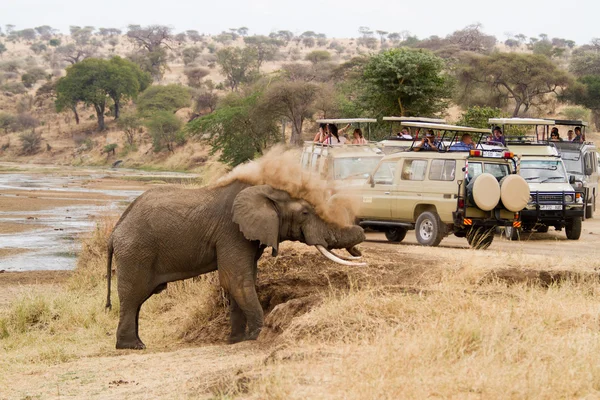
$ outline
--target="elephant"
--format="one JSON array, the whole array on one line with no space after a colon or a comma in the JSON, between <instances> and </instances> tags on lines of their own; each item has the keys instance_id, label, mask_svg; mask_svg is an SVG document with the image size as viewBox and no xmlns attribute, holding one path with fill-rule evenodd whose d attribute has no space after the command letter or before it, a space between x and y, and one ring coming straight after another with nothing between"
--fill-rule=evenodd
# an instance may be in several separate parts
<instances>
[{"instance_id":1,"label":"elephant","mask_svg":"<svg viewBox=\"0 0 600 400\"><path fill-rule=\"evenodd\" d=\"M322 254L334 261L348 265L366 265L355 261L362 255L355 246L366 240L363 229L357 225L339 226L326 221L318 215L314 207L305 200L294 198L287 192L265 185L250 185L237 180L225 186L193 189L177 188L153 188L138 197L123 213L108 239L107 286L107 309L111 308L111 276L113 255L117 266L116 273L120 312L116 338L116 349L145 349L138 333L138 322L141 305L151 296L164 290L169 282L186 279L217 270L221 286L228 292L230 303L231 343L257 339L263 325L263 312L256 290L257 263L266 247L271 247L273 256L277 255L279 244L283 241L298 241L317 247ZM352 255L344 257L332 253L330 249L345 249Z\"/></svg>"}]
</instances>

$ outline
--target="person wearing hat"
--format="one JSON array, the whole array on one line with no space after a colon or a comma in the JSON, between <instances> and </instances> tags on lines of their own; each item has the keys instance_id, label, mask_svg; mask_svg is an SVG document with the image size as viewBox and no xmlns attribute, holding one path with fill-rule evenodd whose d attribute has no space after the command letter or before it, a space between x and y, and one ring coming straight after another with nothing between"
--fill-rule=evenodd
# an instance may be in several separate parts
<instances>
[{"instance_id":1,"label":"person wearing hat","mask_svg":"<svg viewBox=\"0 0 600 400\"><path fill-rule=\"evenodd\" d=\"M493 129L492 133L492 137L490 141L494 143L499 143L505 146L506 145L505 138L501 129L499 126L495 126Z\"/></svg>"},{"instance_id":2,"label":"person wearing hat","mask_svg":"<svg viewBox=\"0 0 600 400\"><path fill-rule=\"evenodd\" d=\"M428 131L421 141L418 145L414 147L414 151L418 151L422 150L427 151L439 151L439 144L436 140L435 135L433 130L428 130Z\"/></svg>"},{"instance_id":3,"label":"person wearing hat","mask_svg":"<svg viewBox=\"0 0 600 400\"><path fill-rule=\"evenodd\" d=\"M558 128L554 127L553 127L550 134L550 141L562 141L562 139L559 134Z\"/></svg>"}]
</instances>

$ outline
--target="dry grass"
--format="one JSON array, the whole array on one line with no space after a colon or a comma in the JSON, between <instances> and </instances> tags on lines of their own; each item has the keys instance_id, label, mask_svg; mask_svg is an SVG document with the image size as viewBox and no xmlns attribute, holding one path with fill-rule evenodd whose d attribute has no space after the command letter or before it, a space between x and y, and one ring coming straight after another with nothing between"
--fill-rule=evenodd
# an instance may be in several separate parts
<instances>
[{"instance_id":1,"label":"dry grass","mask_svg":"<svg viewBox=\"0 0 600 400\"><path fill-rule=\"evenodd\" d=\"M383 253L372 248L364 255L370 266L363 268L347 268L323 261L315 251L301 244L285 243L278 258L266 256L260 261L259 296L267 313L265 331L252 355L267 350L262 362L247 363L248 351L222 344L228 331L224 298L214 274L169 285L167 291L150 299L142 309L140 333L149 348L144 354L158 354L153 368L181 368L177 379L170 380L172 398L193 397L203 393L218 398L391 398L594 398L600 394L600 368L596 360L600 349L599 317L600 297L599 260L589 256L559 258L513 253L394 245ZM119 304L113 292L114 310L106 313L103 307L105 292L105 242L115 219L105 219L84 245L78 266L63 290L52 294L31 292L19 298L0 317L0 386L3 375L51 369L53 364L98 359L98 364L91 368L104 369L111 359L98 356L134 355L113 350ZM195 371L168 362L178 348L219 343L203 362L231 366L213 376L197 376Z\"/></svg>"}]
</instances>

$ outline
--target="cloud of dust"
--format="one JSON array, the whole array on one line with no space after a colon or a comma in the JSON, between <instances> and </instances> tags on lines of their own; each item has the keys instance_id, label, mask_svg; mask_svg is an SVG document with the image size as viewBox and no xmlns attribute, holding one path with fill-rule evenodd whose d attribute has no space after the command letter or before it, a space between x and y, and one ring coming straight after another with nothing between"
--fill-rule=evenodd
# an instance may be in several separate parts
<instances>
[{"instance_id":1,"label":"cloud of dust","mask_svg":"<svg viewBox=\"0 0 600 400\"><path fill-rule=\"evenodd\" d=\"M317 174L301 169L301 149L286 149L283 145L278 145L269 150L264 156L256 160L241 165L235 168L228 174L216 181L214 187L222 187L238 181L252 185L268 185L276 189L288 192L292 197L302 199L313 205L320 217L329 222L341 226L353 224L358 204L350 198L331 196L331 185Z\"/></svg>"}]
</instances>

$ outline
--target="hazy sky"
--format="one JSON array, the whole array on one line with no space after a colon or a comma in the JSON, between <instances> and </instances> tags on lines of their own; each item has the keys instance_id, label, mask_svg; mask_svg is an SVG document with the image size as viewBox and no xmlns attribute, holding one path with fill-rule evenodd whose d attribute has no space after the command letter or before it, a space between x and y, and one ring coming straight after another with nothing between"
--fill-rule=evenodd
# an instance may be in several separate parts
<instances>
[{"instance_id":1,"label":"hazy sky","mask_svg":"<svg viewBox=\"0 0 600 400\"><path fill-rule=\"evenodd\" d=\"M329 37L357 37L358 26L367 26L374 30L382 30L392 32L407 30L421 38L433 35L443 36L455 30L476 22L482 23L485 32L493 34L501 40L506 40L506 33L522 33L528 36L536 36L541 33L573 40L580 44L584 44L594 37L600 37L600 28L597 23L600 12L600 0L519 0L484 1L478 0L414 0L410 1L378 0L302 0L296 1L274 0L215 0L211 1L169 0L104 0L100 2L76 0L0 0L0 25L13 24L19 29L47 24L67 33L69 25L125 28L129 24L159 24L172 26L177 31L195 29L202 33L218 33L226 29L247 26L252 34L266 34L278 30L289 30L298 34L307 30L324 33Z\"/></svg>"}]
</instances>

